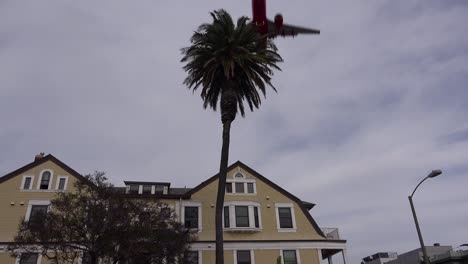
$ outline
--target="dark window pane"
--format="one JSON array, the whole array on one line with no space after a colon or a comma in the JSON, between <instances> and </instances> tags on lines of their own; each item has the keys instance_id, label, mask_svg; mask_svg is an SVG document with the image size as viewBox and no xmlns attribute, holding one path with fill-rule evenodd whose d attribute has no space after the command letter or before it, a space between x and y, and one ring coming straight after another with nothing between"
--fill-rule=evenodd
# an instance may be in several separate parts
<instances>
[{"instance_id":1,"label":"dark window pane","mask_svg":"<svg viewBox=\"0 0 468 264\"><path fill-rule=\"evenodd\" d=\"M185 227L188 228L198 228L198 207L185 207L185 212L184 216L185 220Z\"/></svg>"},{"instance_id":2,"label":"dark window pane","mask_svg":"<svg viewBox=\"0 0 468 264\"><path fill-rule=\"evenodd\" d=\"M64 178L60 178L59 181L58 190L64 190L65 188L65 183L66 179Z\"/></svg>"},{"instance_id":3,"label":"dark window pane","mask_svg":"<svg viewBox=\"0 0 468 264\"><path fill-rule=\"evenodd\" d=\"M29 220L29 224L32 225L38 225L42 224L46 216L48 206L46 205L32 205Z\"/></svg>"},{"instance_id":4,"label":"dark window pane","mask_svg":"<svg viewBox=\"0 0 468 264\"><path fill-rule=\"evenodd\" d=\"M284 250L283 253L284 260L284 264L297 264L296 251L294 250Z\"/></svg>"},{"instance_id":5,"label":"dark window pane","mask_svg":"<svg viewBox=\"0 0 468 264\"><path fill-rule=\"evenodd\" d=\"M142 192L144 193L142 194L151 194L151 192L152 186L150 185L144 185L143 188Z\"/></svg>"},{"instance_id":6,"label":"dark window pane","mask_svg":"<svg viewBox=\"0 0 468 264\"><path fill-rule=\"evenodd\" d=\"M155 188L155 194L160 194L160 195L164 194L164 185L156 185Z\"/></svg>"},{"instance_id":7,"label":"dark window pane","mask_svg":"<svg viewBox=\"0 0 468 264\"><path fill-rule=\"evenodd\" d=\"M31 185L31 182L32 178L30 177L26 177L25 180L24 184L23 189L30 189Z\"/></svg>"},{"instance_id":8,"label":"dark window pane","mask_svg":"<svg viewBox=\"0 0 468 264\"><path fill-rule=\"evenodd\" d=\"M247 206L235 206L236 223L236 227L249 227L249 223L248 208Z\"/></svg>"},{"instance_id":9,"label":"dark window pane","mask_svg":"<svg viewBox=\"0 0 468 264\"><path fill-rule=\"evenodd\" d=\"M244 187L244 183L235 183L235 188L236 188L235 192L238 193L245 193Z\"/></svg>"},{"instance_id":10,"label":"dark window pane","mask_svg":"<svg viewBox=\"0 0 468 264\"><path fill-rule=\"evenodd\" d=\"M240 250L238 251L237 252L237 264L251 264L251 258L250 251L248 250Z\"/></svg>"},{"instance_id":11,"label":"dark window pane","mask_svg":"<svg viewBox=\"0 0 468 264\"><path fill-rule=\"evenodd\" d=\"M48 171L47 171L43 173L42 174L40 186L40 189L49 189L49 185L51 176L51 173Z\"/></svg>"},{"instance_id":12,"label":"dark window pane","mask_svg":"<svg viewBox=\"0 0 468 264\"><path fill-rule=\"evenodd\" d=\"M23 264L36 264L37 262L38 256L39 258L38 253L23 253L22 255L21 253L20 262L18 263Z\"/></svg>"},{"instance_id":13,"label":"dark window pane","mask_svg":"<svg viewBox=\"0 0 468 264\"><path fill-rule=\"evenodd\" d=\"M247 183L247 192L250 193L254 193L254 184L252 183Z\"/></svg>"},{"instance_id":14,"label":"dark window pane","mask_svg":"<svg viewBox=\"0 0 468 264\"><path fill-rule=\"evenodd\" d=\"M224 226L225 228L229 228L230 226L230 222L229 207L225 206L227 207L224 207Z\"/></svg>"},{"instance_id":15,"label":"dark window pane","mask_svg":"<svg viewBox=\"0 0 468 264\"><path fill-rule=\"evenodd\" d=\"M226 183L226 193L232 193L232 183Z\"/></svg>"},{"instance_id":16,"label":"dark window pane","mask_svg":"<svg viewBox=\"0 0 468 264\"><path fill-rule=\"evenodd\" d=\"M258 211L258 207L254 207L254 213L255 227L258 228L259 228L259 220Z\"/></svg>"},{"instance_id":17,"label":"dark window pane","mask_svg":"<svg viewBox=\"0 0 468 264\"><path fill-rule=\"evenodd\" d=\"M129 193L134 194L138 194L139 190L139 185L130 185Z\"/></svg>"},{"instance_id":18,"label":"dark window pane","mask_svg":"<svg viewBox=\"0 0 468 264\"><path fill-rule=\"evenodd\" d=\"M198 264L199 256L199 252L197 251L189 251L185 253L184 260L184 264Z\"/></svg>"},{"instance_id":19,"label":"dark window pane","mask_svg":"<svg viewBox=\"0 0 468 264\"><path fill-rule=\"evenodd\" d=\"M279 214L280 228L293 228L292 218L291 213L291 208L278 208Z\"/></svg>"}]
</instances>

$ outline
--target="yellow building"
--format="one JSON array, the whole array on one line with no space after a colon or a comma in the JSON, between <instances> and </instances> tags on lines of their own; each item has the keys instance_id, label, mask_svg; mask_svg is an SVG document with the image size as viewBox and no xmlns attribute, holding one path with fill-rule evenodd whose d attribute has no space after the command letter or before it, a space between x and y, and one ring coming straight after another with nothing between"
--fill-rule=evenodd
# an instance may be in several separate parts
<instances>
[{"instance_id":1,"label":"yellow building","mask_svg":"<svg viewBox=\"0 0 468 264\"><path fill-rule=\"evenodd\" d=\"M275 264L280 256L282 264L317 264L337 253L341 253L343 260L347 264L346 241L341 239L336 228L320 228L309 213L314 204L302 201L298 198L239 161L228 168L224 213L224 246L225 264ZM48 264L47 258L32 254L14 259L7 251L7 246L12 240L22 217L28 220L38 213L45 210L56 192L73 191L74 182L84 180L80 174L53 156L36 155L34 161L0 178L0 252L0 264ZM187 227L197 231L198 241L192 244L190 254L194 263L215 264L215 224L214 220L218 175L215 175L193 188L172 188L170 183L125 181L126 191L131 197L156 197L174 209L179 220Z\"/></svg>"}]
</instances>

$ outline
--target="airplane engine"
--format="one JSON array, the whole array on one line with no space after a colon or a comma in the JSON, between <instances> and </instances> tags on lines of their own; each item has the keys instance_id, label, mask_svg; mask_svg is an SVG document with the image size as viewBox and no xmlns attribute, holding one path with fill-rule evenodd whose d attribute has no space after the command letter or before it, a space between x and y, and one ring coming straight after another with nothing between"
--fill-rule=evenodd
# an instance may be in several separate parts
<instances>
[{"instance_id":1,"label":"airplane engine","mask_svg":"<svg viewBox=\"0 0 468 264\"><path fill-rule=\"evenodd\" d=\"M280 30L283 26L283 16L281 14L277 14L274 19L274 23L275 23L276 30Z\"/></svg>"}]
</instances>

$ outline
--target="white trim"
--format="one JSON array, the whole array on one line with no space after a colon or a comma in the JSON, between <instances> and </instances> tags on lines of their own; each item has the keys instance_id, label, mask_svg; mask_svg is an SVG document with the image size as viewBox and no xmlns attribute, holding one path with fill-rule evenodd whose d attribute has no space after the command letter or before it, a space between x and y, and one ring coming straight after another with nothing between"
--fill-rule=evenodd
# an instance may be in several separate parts
<instances>
[{"instance_id":1,"label":"white trim","mask_svg":"<svg viewBox=\"0 0 468 264\"><path fill-rule=\"evenodd\" d=\"M143 192L143 185L137 185L139 186L138 190L138 194L142 194Z\"/></svg>"},{"instance_id":2,"label":"white trim","mask_svg":"<svg viewBox=\"0 0 468 264\"><path fill-rule=\"evenodd\" d=\"M318 255L317 253L318 259L318 263L321 264L322 262L322 258L323 258L321 249L318 249Z\"/></svg>"},{"instance_id":3,"label":"white trim","mask_svg":"<svg viewBox=\"0 0 468 264\"><path fill-rule=\"evenodd\" d=\"M65 191L67 190L68 182L68 176L58 176L56 181L56 185L55 190L61 191ZM59 190L59 187L60 179L65 179L64 188L63 190Z\"/></svg>"},{"instance_id":4,"label":"white trim","mask_svg":"<svg viewBox=\"0 0 468 264\"><path fill-rule=\"evenodd\" d=\"M184 226L185 224L185 207L198 207L198 228L197 232L201 232L202 230L202 204L201 202L191 201L183 201L182 203L181 222Z\"/></svg>"},{"instance_id":5,"label":"white trim","mask_svg":"<svg viewBox=\"0 0 468 264\"><path fill-rule=\"evenodd\" d=\"M224 241L224 250L268 250L297 249L295 250L304 249L315 249L319 250L324 249L346 249L346 243L334 242L328 242L325 240L321 241L315 241L307 242L309 241L299 242L251 242L248 241L244 242L234 242ZM192 250L215 250L216 247L214 242L207 243L199 242L193 242L191 246Z\"/></svg>"},{"instance_id":6,"label":"white trim","mask_svg":"<svg viewBox=\"0 0 468 264\"><path fill-rule=\"evenodd\" d=\"M275 208L276 218L277 228L278 232L296 232L297 230L297 228L295 216L294 207L293 203L275 203ZM290 208L291 210L291 214L293 228L282 228L280 227L279 212L279 208Z\"/></svg>"},{"instance_id":7,"label":"white trim","mask_svg":"<svg viewBox=\"0 0 468 264\"><path fill-rule=\"evenodd\" d=\"M50 200L29 200L29 201L25 217L25 221L29 221L30 216L33 204L34 205L50 205Z\"/></svg>"},{"instance_id":8,"label":"white trim","mask_svg":"<svg viewBox=\"0 0 468 264\"><path fill-rule=\"evenodd\" d=\"M283 251L287 250L288 251L295 251L296 258L296 262L297 264L301 264L300 258L300 254L299 250L295 249L291 249L285 248L286 249L281 249L280 252L281 259L281 263L284 264L284 260Z\"/></svg>"},{"instance_id":9,"label":"white trim","mask_svg":"<svg viewBox=\"0 0 468 264\"><path fill-rule=\"evenodd\" d=\"M226 194L227 195L250 195L252 196L257 195L256 180L252 179L247 179L243 178L241 179L230 179L226 180L226 183L230 183L232 187L232 192L228 193L227 191ZM239 183L243 183L244 188L244 192L239 193L236 189L236 184ZM252 193L248 193L248 190L247 183L252 183L253 185L254 192Z\"/></svg>"},{"instance_id":10,"label":"white trim","mask_svg":"<svg viewBox=\"0 0 468 264\"><path fill-rule=\"evenodd\" d=\"M52 170L48 169L46 169L40 172L37 184L37 189L40 190L51 190L52 183L54 174ZM42 177L44 172L48 172L46 171L50 172L51 175L50 176L48 187L47 189L40 189L41 181L42 181Z\"/></svg>"},{"instance_id":11,"label":"white trim","mask_svg":"<svg viewBox=\"0 0 468 264\"><path fill-rule=\"evenodd\" d=\"M36 254L38 254L38 256L36 264L41 264L42 260L42 255L38 252L34 252ZM20 260L21 254L17 256L15 260L15 264L19 264L20 262ZM32 253L34 253L32 252L30 252Z\"/></svg>"},{"instance_id":12,"label":"white trim","mask_svg":"<svg viewBox=\"0 0 468 264\"><path fill-rule=\"evenodd\" d=\"M153 194L154 196L155 192L155 185L151 185L151 194Z\"/></svg>"},{"instance_id":13,"label":"white trim","mask_svg":"<svg viewBox=\"0 0 468 264\"><path fill-rule=\"evenodd\" d=\"M200 264L202 264L202 258L203 252L199 250L198 249L199 263Z\"/></svg>"},{"instance_id":14,"label":"white trim","mask_svg":"<svg viewBox=\"0 0 468 264\"><path fill-rule=\"evenodd\" d=\"M34 177L33 175L23 175L21 183L20 190L31 190L33 189ZM30 184L29 189L24 189L24 185L26 178L31 178L31 180Z\"/></svg>"},{"instance_id":15,"label":"white trim","mask_svg":"<svg viewBox=\"0 0 468 264\"><path fill-rule=\"evenodd\" d=\"M250 260L251 264L255 264L255 261L254 250L250 249L242 249L238 250L233 250L233 254L234 262L232 263L236 264L238 263L237 260L237 251L250 251Z\"/></svg>"}]
</instances>

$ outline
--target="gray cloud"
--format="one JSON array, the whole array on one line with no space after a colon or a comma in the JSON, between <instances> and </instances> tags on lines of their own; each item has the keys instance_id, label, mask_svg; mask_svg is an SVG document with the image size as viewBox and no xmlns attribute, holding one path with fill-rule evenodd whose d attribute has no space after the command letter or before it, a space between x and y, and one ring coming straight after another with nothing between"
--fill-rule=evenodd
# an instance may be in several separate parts
<instances>
[{"instance_id":1,"label":"gray cloud","mask_svg":"<svg viewBox=\"0 0 468 264\"><path fill-rule=\"evenodd\" d=\"M285 60L282 72L276 73L274 82L279 92L269 92L260 110L236 120L232 129L231 162L241 160L301 198L319 204L311 212L321 226L338 227L349 242L351 262L359 262L361 258L379 251L407 251L419 247L407 197L419 180L434 167L444 169L444 175L424 184L414 198L426 243L463 244L468 232L463 221L468 215L465 209L468 198L464 187L467 183L467 112L468 36L465 32L467 6L465 1L381 1L362 2L296 1L286 4L279 0L268 0L269 16L282 11L286 22L322 29L322 35L275 40ZM121 185L124 179L171 181L174 186L194 186L217 172L221 142L221 127L218 113L203 110L198 93L194 95L181 84L185 75L181 68L179 48L189 45L189 37L199 24L210 20L208 11L223 7L235 16L250 15L250 4L236 1L99 1L10 1L0 2L0 175L26 164L39 150L51 153L82 173L104 170L115 184Z\"/></svg>"}]
</instances>

